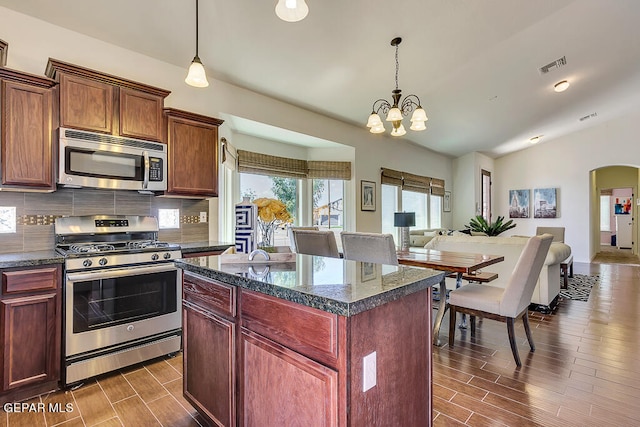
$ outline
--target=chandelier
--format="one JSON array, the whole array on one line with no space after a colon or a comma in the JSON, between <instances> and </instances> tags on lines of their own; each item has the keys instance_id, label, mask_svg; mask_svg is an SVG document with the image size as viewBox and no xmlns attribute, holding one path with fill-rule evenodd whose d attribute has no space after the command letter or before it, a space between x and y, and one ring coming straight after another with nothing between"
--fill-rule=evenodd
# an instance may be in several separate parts
<instances>
[{"instance_id":1,"label":"chandelier","mask_svg":"<svg viewBox=\"0 0 640 427\"><path fill-rule=\"evenodd\" d=\"M391 41L391 45L395 47L395 90L392 91L393 105L384 99L378 99L373 104L372 112L367 123L371 133L381 133L385 132L384 125L379 115L380 112L387 114L386 121L391 121L392 127L391 136L401 136L407 134L402 122L403 116L406 116L413 111L410 129L414 131L421 131L426 129L425 123L428 119L425 111L422 107L418 96L412 94L408 95L401 99L401 91L398 87L398 72L399 68L398 53L398 46L402 40L399 36Z\"/></svg>"}]
</instances>

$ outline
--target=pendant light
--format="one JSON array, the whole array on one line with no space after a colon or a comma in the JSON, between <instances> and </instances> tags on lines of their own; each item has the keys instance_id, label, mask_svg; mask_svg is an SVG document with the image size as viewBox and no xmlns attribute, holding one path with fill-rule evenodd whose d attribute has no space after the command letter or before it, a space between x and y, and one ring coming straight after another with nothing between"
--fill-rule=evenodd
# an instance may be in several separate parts
<instances>
[{"instance_id":1,"label":"pendant light","mask_svg":"<svg viewBox=\"0 0 640 427\"><path fill-rule=\"evenodd\" d=\"M422 131L426 129L426 122L428 119L417 95L409 94L402 99L402 93L398 86L398 74L399 70L398 51L398 47L402 40L400 37L392 39L391 44L395 49L395 90L392 91L393 104L384 99L379 99L374 102L371 113L366 126L370 128L370 132L376 134L385 132L384 124L379 114L381 112L387 114L386 120L392 123L391 135L398 137L407 134L406 129L402 123L403 117L413 111L410 121L412 125L408 128L413 131Z\"/></svg>"},{"instance_id":2,"label":"pendant light","mask_svg":"<svg viewBox=\"0 0 640 427\"><path fill-rule=\"evenodd\" d=\"M188 85L196 87L207 87L209 84L206 77L206 73L203 65L198 55L198 0L196 0L196 52L189 69L187 77L186 76L185 81Z\"/></svg>"},{"instance_id":3,"label":"pendant light","mask_svg":"<svg viewBox=\"0 0 640 427\"><path fill-rule=\"evenodd\" d=\"M304 0L279 0L275 8L276 15L281 19L288 22L295 22L299 21L303 19L308 15L309 9L307 5Z\"/></svg>"}]
</instances>

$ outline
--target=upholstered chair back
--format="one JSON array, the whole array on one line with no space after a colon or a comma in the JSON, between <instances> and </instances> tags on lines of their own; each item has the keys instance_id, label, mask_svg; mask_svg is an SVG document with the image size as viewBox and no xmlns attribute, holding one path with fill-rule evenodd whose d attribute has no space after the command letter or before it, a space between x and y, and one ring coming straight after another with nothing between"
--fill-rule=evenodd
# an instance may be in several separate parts
<instances>
[{"instance_id":1,"label":"upholstered chair back","mask_svg":"<svg viewBox=\"0 0 640 427\"><path fill-rule=\"evenodd\" d=\"M341 232L343 255L345 259L385 264L398 265L397 253L395 243L392 234L367 233L357 232Z\"/></svg>"},{"instance_id":2,"label":"upholstered chair back","mask_svg":"<svg viewBox=\"0 0 640 427\"><path fill-rule=\"evenodd\" d=\"M297 249L297 253L322 256L339 258L340 256L337 246L335 234L331 231L302 230L298 229L293 231L295 242Z\"/></svg>"}]
</instances>

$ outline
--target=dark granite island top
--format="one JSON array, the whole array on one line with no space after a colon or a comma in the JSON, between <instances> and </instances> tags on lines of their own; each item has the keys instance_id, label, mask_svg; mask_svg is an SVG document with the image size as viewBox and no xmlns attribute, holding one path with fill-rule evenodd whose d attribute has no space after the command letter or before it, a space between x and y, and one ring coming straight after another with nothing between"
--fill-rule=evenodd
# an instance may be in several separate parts
<instances>
[{"instance_id":1,"label":"dark granite island top","mask_svg":"<svg viewBox=\"0 0 640 427\"><path fill-rule=\"evenodd\" d=\"M258 292L328 312L348 317L376 307L438 284L445 274L436 270L368 263L340 259L297 254L295 263L268 263L254 262L250 264L223 263L221 256L216 256L182 259L176 261L177 267L231 285Z\"/></svg>"}]
</instances>

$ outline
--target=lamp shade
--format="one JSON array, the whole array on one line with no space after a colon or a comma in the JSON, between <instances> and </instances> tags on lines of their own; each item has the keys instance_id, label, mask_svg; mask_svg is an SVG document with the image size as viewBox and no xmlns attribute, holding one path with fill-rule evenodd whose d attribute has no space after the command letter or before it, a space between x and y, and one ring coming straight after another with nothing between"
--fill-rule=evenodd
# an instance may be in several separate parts
<instances>
[{"instance_id":1,"label":"lamp shade","mask_svg":"<svg viewBox=\"0 0 640 427\"><path fill-rule=\"evenodd\" d=\"M190 66L187 77L186 76L185 81L188 85L196 87L207 87L209 84L207 80L205 70L199 58L196 56Z\"/></svg>"},{"instance_id":2,"label":"lamp shade","mask_svg":"<svg viewBox=\"0 0 640 427\"><path fill-rule=\"evenodd\" d=\"M309 9L307 5L304 0L279 0L275 8L276 15L281 19L288 22L297 22L303 19L308 15Z\"/></svg>"},{"instance_id":3,"label":"lamp shade","mask_svg":"<svg viewBox=\"0 0 640 427\"><path fill-rule=\"evenodd\" d=\"M397 128L394 126L393 130L391 131L391 135L394 136L402 136L406 134L406 131L401 122Z\"/></svg>"},{"instance_id":4,"label":"lamp shade","mask_svg":"<svg viewBox=\"0 0 640 427\"><path fill-rule=\"evenodd\" d=\"M410 227L415 226L415 212L399 212L394 214L394 227Z\"/></svg>"}]
</instances>

